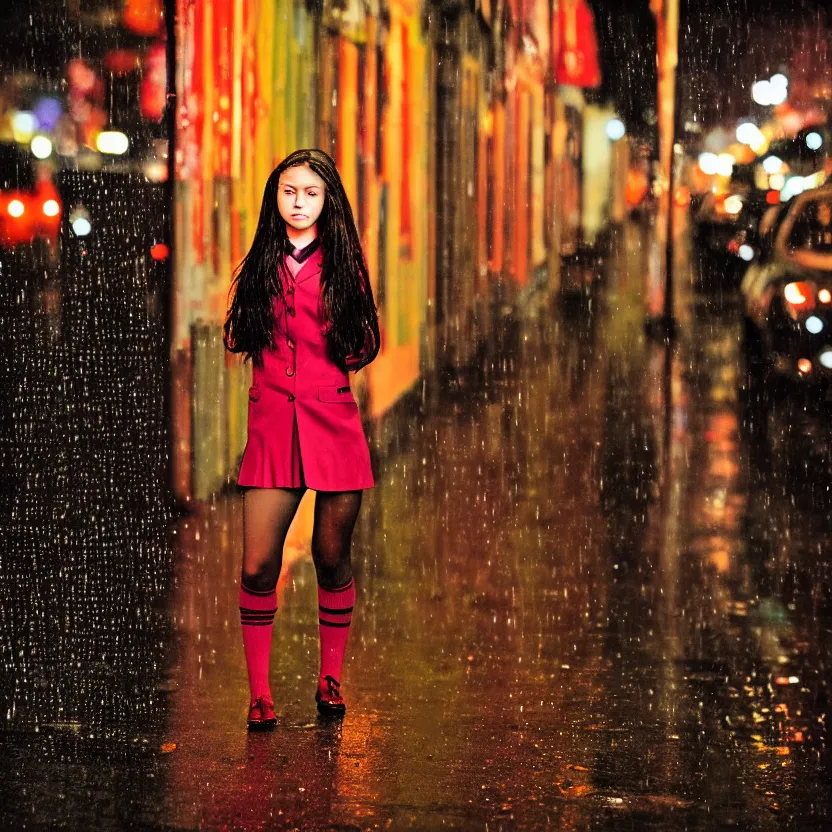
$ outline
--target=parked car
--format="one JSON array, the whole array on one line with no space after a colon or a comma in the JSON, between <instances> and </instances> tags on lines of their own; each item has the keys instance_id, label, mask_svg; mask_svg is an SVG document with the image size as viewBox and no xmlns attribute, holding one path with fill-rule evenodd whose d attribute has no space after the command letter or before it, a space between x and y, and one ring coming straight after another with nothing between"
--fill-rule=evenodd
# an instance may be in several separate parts
<instances>
[{"instance_id":1,"label":"parked car","mask_svg":"<svg viewBox=\"0 0 832 832\"><path fill-rule=\"evenodd\" d=\"M760 245L757 235L761 219L769 206L766 202L765 195L755 191L749 191L742 194L738 193L718 196L713 194L707 194L697 207L694 239L701 268L697 283L698 287L737 289L748 267L760 255Z\"/></svg>"},{"instance_id":2,"label":"parked car","mask_svg":"<svg viewBox=\"0 0 832 832\"><path fill-rule=\"evenodd\" d=\"M802 191L814 188L824 179L827 137L819 129L807 128L793 138L773 141L765 153L752 161L734 166L729 183L717 191L709 191L701 195L692 214L695 225L694 236L701 265L700 283L732 288L739 284L750 264L758 258L762 247L758 232L761 220L772 206L780 206Z\"/></svg>"},{"instance_id":3,"label":"parked car","mask_svg":"<svg viewBox=\"0 0 832 832\"><path fill-rule=\"evenodd\" d=\"M782 208L774 208L763 217L758 234L761 246L759 259L749 268L741 285L741 291L745 317L746 343L753 366L763 367L780 377L804 384L828 385L832 378L832 184L798 195Z\"/></svg>"},{"instance_id":4,"label":"parked car","mask_svg":"<svg viewBox=\"0 0 832 832\"><path fill-rule=\"evenodd\" d=\"M57 243L61 223L62 205L58 191L45 168L36 169L34 158L28 150L14 143L0 142L0 248L9 249L22 244L32 245L39 241L45 241L53 246Z\"/></svg>"}]
</instances>

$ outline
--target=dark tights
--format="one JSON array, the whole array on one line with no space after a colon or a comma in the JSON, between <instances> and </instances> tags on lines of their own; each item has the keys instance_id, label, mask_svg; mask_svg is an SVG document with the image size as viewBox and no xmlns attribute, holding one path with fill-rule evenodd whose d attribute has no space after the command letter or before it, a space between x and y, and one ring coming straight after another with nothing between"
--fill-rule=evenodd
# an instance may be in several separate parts
<instances>
[{"instance_id":1,"label":"dark tights","mask_svg":"<svg viewBox=\"0 0 832 832\"><path fill-rule=\"evenodd\" d=\"M286 489L248 488L244 494L244 513L243 518L244 536L242 580L247 588L257 591L268 591L276 585L282 566L284 544L291 523L296 513L305 489ZM351 558L351 539L362 501L362 491L320 492L316 494L312 543L312 554L319 585L328 589L343 586L352 579Z\"/></svg>"}]
</instances>

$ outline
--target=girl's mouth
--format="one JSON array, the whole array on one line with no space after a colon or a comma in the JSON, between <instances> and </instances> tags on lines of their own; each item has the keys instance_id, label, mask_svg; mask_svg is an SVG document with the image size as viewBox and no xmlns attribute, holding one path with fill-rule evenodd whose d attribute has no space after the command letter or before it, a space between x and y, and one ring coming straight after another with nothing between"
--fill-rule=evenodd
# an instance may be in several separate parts
<instances>
[{"instance_id":1,"label":"girl's mouth","mask_svg":"<svg viewBox=\"0 0 832 832\"><path fill-rule=\"evenodd\" d=\"M294 214L293 213L292 218L297 219L304 219L308 218L307 215L299 214Z\"/></svg>"}]
</instances>

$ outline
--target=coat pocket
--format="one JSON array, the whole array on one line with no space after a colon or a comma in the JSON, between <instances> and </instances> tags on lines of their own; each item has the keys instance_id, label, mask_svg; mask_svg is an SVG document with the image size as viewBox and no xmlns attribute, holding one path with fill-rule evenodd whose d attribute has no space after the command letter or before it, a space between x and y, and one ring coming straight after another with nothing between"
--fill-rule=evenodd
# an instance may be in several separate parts
<instances>
[{"instance_id":1,"label":"coat pocket","mask_svg":"<svg viewBox=\"0 0 832 832\"><path fill-rule=\"evenodd\" d=\"M356 403L353 394L349 386L319 386L318 391L318 399L323 402L332 403Z\"/></svg>"}]
</instances>

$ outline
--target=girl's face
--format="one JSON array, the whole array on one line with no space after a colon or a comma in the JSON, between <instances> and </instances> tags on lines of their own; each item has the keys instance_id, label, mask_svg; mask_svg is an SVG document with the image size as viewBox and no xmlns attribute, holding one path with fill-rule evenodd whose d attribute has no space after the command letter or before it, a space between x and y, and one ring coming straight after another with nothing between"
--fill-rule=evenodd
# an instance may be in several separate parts
<instances>
[{"instance_id":1,"label":"girl's face","mask_svg":"<svg viewBox=\"0 0 832 832\"><path fill-rule=\"evenodd\" d=\"M288 168L280 175L277 198L279 214L288 225L297 230L305 230L315 225L323 209L325 201L325 182L305 164Z\"/></svg>"}]
</instances>

